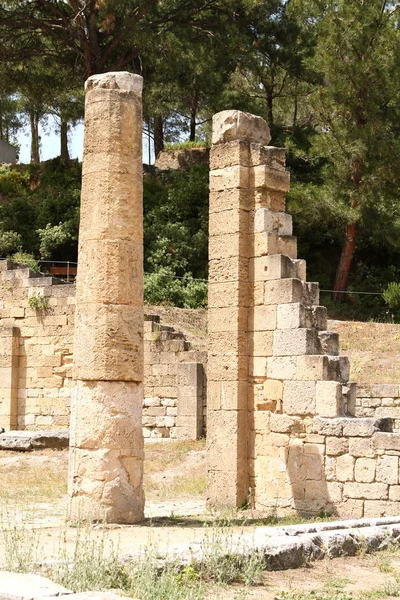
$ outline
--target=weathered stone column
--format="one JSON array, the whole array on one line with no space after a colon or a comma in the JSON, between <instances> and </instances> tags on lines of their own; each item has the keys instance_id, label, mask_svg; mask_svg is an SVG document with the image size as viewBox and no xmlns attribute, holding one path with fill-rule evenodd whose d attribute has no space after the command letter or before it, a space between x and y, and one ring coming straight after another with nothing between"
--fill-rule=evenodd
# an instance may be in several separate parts
<instances>
[{"instance_id":1,"label":"weathered stone column","mask_svg":"<svg viewBox=\"0 0 400 600\"><path fill-rule=\"evenodd\" d=\"M248 433L248 385L249 369L253 370L253 360L249 361L247 332L249 307L253 293L250 289L249 260L252 255L250 242L249 227L250 214L254 203L254 185L250 178L253 162L262 145L267 145L270 139L268 126L261 118L233 110L217 113L213 119L212 147L210 157L209 292L208 303L208 336L209 340L208 363L207 442L208 477L207 496L210 505L240 506L247 501L249 490L249 467L247 457Z\"/></svg>"},{"instance_id":2,"label":"weathered stone column","mask_svg":"<svg viewBox=\"0 0 400 600\"><path fill-rule=\"evenodd\" d=\"M141 103L142 77L124 72L116 72L92 76L86 81L85 129L79 245L79 267L77 281L74 359L74 376L76 383L71 410L71 431L69 477L69 515L71 520L86 519L131 523L143 519L144 499L142 487L143 459L143 442L141 418L143 393L143 230L142 203L142 107Z\"/></svg>"}]
</instances>

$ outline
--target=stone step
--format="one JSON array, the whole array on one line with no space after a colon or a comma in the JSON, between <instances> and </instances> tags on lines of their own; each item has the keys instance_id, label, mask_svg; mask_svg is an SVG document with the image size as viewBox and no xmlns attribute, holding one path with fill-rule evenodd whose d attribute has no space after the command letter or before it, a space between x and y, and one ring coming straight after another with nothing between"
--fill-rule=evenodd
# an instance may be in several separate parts
<instances>
[{"instance_id":1,"label":"stone step","mask_svg":"<svg viewBox=\"0 0 400 600\"><path fill-rule=\"evenodd\" d=\"M330 355L339 355L339 334L334 331L318 331L318 336L320 347L320 353Z\"/></svg>"},{"instance_id":2,"label":"stone step","mask_svg":"<svg viewBox=\"0 0 400 600\"><path fill-rule=\"evenodd\" d=\"M288 304L279 304L277 308L277 329L284 329L307 328L314 328L318 330L326 330L327 324L327 311L325 307L321 306L307 306L302 303L290 303Z\"/></svg>"},{"instance_id":3,"label":"stone step","mask_svg":"<svg viewBox=\"0 0 400 600\"><path fill-rule=\"evenodd\" d=\"M319 306L319 285L316 283L305 282L300 279L287 277L282 279L264 280L264 304L275 305L297 303L301 303L307 306ZM262 281L261 277L263 274L260 268L257 268L257 271L252 273L256 276L253 280L250 276L250 281Z\"/></svg>"}]
</instances>

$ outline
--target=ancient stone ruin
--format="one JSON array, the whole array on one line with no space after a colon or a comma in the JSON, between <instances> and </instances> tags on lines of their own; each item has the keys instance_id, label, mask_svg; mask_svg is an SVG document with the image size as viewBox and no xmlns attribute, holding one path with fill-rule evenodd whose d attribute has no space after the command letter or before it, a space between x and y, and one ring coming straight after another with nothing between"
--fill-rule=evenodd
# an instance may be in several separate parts
<instances>
[{"instance_id":1,"label":"ancient stone ruin","mask_svg":"<svg viewBox=\"0 0 400 600\"><path fill-rule=\"evenodd\" d=\"M143 231L142 198L142 77L122 72L92 76L86 81L85 128L79 244L79 271L77 280L74 355L74 376L76 383L71 406L69 485L70 515L71 520L90 519L132 523L143 519L144 497L142 486L143 464L142 406L143 396Z\"/></svg>"},{"instance_id":2,"label":"ancient stone ruin","mask_svg":"<svg viewBox=\"0 0 400 600\"><path fill-rule=\"evenodd\" d=\"M308 513L333 512L341 516L374 516L398 514L400 497L399 472L400 436L391 432L391 419L354 418L356 407L356 385L349 382L349 363L347 357L339 356L338 334L327 330L327 310L319 304L319 284L306 282L306 262L297 259L296 239L292 234L291 216L285 213L285 194L289 189L289 174L285 169L285 155L282 149L267 146L270 139L268 127L261 118L236 111L224 111L215 116L213 122L213 144L210 157L210 213L209 338L207 421L208 460L208 498L211 505L241 506L248 503L261 511L281 513L297 511Z\"/></svg>"},{"instance_id":3,"label":"ancient stone ruin","mask_svg":"<svg viewBox=\"0 0 400 600\"><path fill-rule=\"evenodd\" d=\"M208 362L203 351L194 349L184 336L150 316L143 330L142 181L141 150L141 78L123 72L91 77L86 87L86 120L78 280L77 289L4 260L0 265L0 428L33 430L65 428L69 421L71 391L73 395L71 418L71 454L69 489L71 518L105 519L117 522L135 522L143 518L143 436L194 439L206 432L203 413L207 401L208 497L210 505L251 506L268 513L329 511L343 517L398 515L400 498L399 467L400 445L400 385L361 386L349 382L349 361L339 354L338 334L327 330L326 309L318 305L318 283L306 283L306 264L297 258L290 214L285 214L285 194L290 187L283 149L269 147L269 129L261 118L235 111L225 111L215 116L210 161L210 222L209 341ZM146 362L143 373L143 338Z\"/></svg>"}]
</instances>

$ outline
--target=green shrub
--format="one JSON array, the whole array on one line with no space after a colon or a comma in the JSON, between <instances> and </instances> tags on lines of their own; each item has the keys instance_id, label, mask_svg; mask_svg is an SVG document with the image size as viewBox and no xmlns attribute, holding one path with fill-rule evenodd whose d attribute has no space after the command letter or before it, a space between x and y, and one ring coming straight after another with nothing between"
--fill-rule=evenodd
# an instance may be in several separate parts
<instances>
[{"instance_id":1,"label":"green shrub","mask_svg":"<svg viewBox=\"0 0 400 600\"><path fill-rule=\"evenodd\" d=\"M6 257L13 253L21 252L22 248L22 236L18 233L14 231L5 231L0 233L0 254L2 257Z\"/></svg>"},{"instance_id":2,"label":"green shrub","mask_svg":"<svg viewBox=\"0 0 400 600\"><path fill-rule=\"evenodd\" d=\"M39 264L32 254L24 252L18 252L11 255L11 259L16 263L21 265L26 266L35 271L39 272L40 270Z\"/></svg>"},{"instance_id":3,"label":"green shrub","mask_svg":"<svg viewBox=\"0 0 400 600\"><path fill-rule=\"evenodd\" d=\"M146 303L158 305L164 304L187 308L197 308L207 306L207 293L208 287L206 282L193 279L190 273L185 275L181 279L176 277L170 268L164 267L153 273L146 274L144 280L144 297Z\"/></svg>"}]
</instances>

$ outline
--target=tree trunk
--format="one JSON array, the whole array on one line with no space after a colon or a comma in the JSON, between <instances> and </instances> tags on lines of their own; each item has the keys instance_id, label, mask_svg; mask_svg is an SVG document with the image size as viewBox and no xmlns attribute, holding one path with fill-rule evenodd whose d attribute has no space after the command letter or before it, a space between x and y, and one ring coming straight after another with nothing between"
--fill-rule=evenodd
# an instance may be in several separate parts
<instances>
[{"instance_id":1,"label":"tree trunk","mask_svg":"<svg viewBox=\"0 0 400 600\"><path fill-rule=\"evenodd\" d=\"M345 239L336 273L334 287L334 293L333 297L335 302L340 302L343 298L343 292L346 288L350 268L354 253L357 224L355 223L347 224Z\"/></svg>"},{"instance_id":2,"label":"tree trunk","mask_svg":"<svg viewBox=\"0 0 400 600\"><path fill-rule=\"evenodd\" d=\"M267 111L267 119L268 125L270 128L272 124L273 125L274 120L273 119L273 90L271 87L267 87L269 88L266 88L266 92L267 96L266 95Z\"/></svg>"},{"instance_id":3,"label":"tree trunk","mask_svg":"<svg viewBox=\"0 0 400 600\"><path fill-rule=\"evenodd\" d=\"M31 163L40 163L39 138L39 133L38 129L39 125L39 119L37 114L34 110L29 113L30 118L31 138Z\"/></svg>"},{"instance_id":4,"label":"tree trunk","mask_svg":"<svg viewBox=\"0 0 400 600\"><path fill-rule=\"evenodd\" d=\"M157 158L159 154L164 148L164 143L163 122L162 118L159 114L154 117L154 146L155 158Z\"/></svg>"},{"instance_id":5,"label":"tree trunk","mask_svg":"<svg viewBox=\"0 0 400 600\"><path fill-rule=\"evenodd\" d=\"M69 127L68 122L65 118L61 109L60 124L60 154L61 158L67 166L69 164L70 160L68 148L68 131Z\"/></svg>"},{"instance_id":6,"label":"tree trunk","mask_svg":"<svg viewBox=\"0 0 400 600\"><path fill-rule=\"evenodd\" d=\"M196 88L195 86L193 93L191 106L190 121L190 141L193 142L195 141L196 133L196 119L198 107L198 93Z\"/></svg>"},{"instance_id":7,"label":"tree trunk","mask_svg":"<svg viewBox=\"0 0 400 600\"><path fill-rule=\"evenodd\" d=\"M350 269L354 253L357 225L356 221L347 225L345 238L339 262L336 273L334 287L334 293L333 297L335 302L340 302L343 298L343 293L346 288ZM362 184L362 165L361 160L355 160L352 178L355 192L359 192ZM358 200L356 196L351 205L353 209L358 206Z\"/></svg>"}]
</instances>

